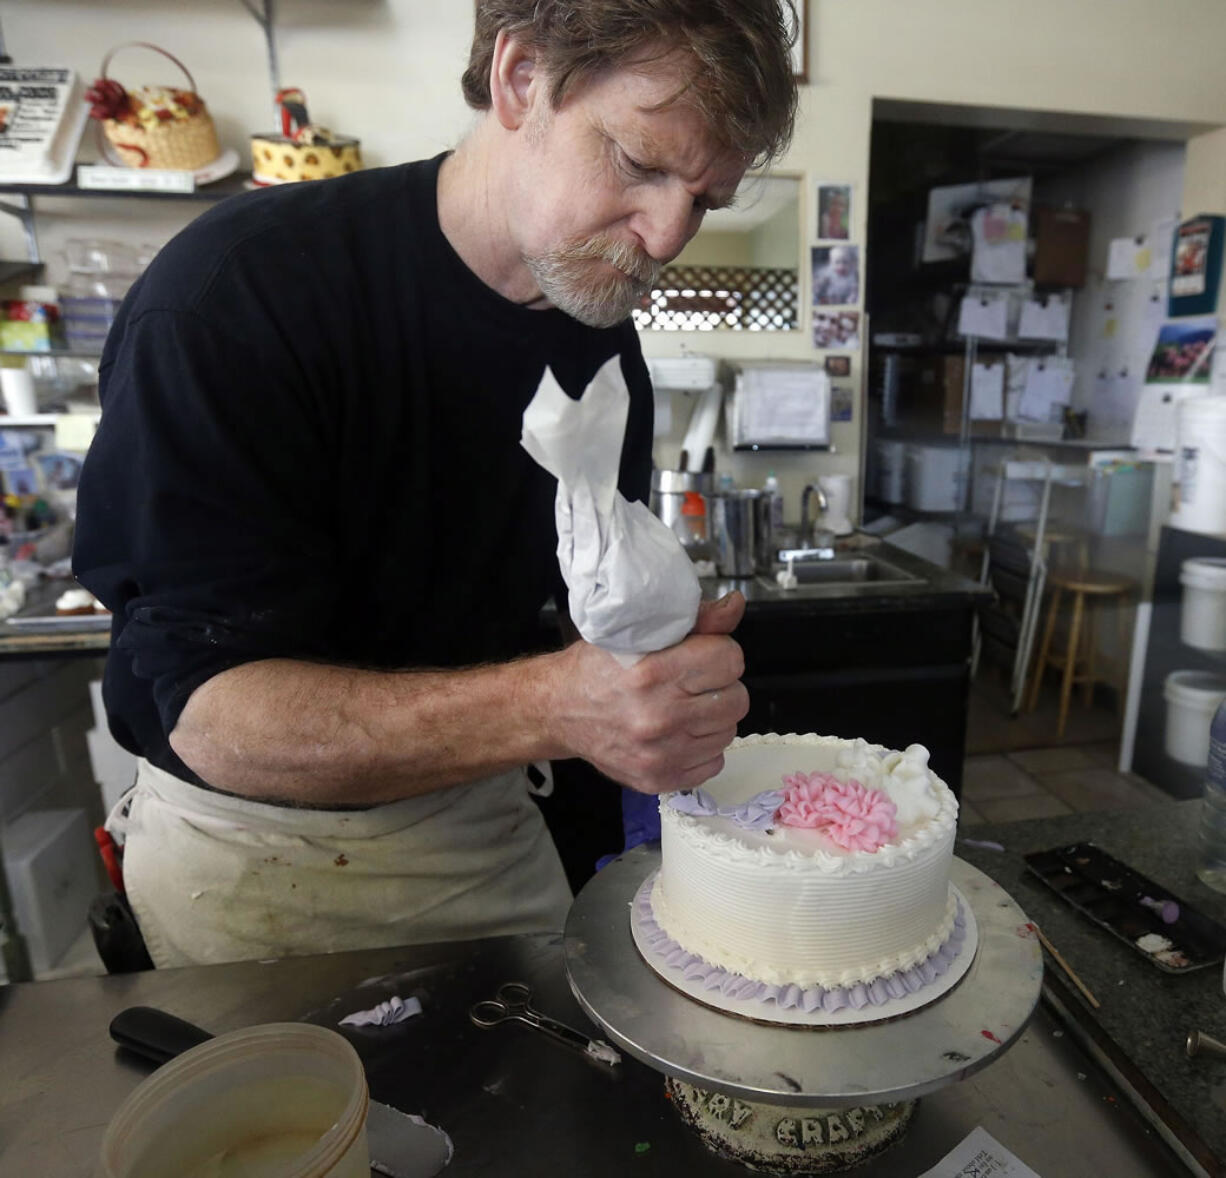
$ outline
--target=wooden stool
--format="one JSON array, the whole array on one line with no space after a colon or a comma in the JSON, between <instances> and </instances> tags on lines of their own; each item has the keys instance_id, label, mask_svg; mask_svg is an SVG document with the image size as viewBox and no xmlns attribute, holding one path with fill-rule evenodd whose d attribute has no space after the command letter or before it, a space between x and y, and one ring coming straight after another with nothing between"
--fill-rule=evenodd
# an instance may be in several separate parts
<instances>
[{"instance_id":1,"label":"wooden stool","mask_svg":"<svg viewBox=\"0 0 1226 1178\"><path fill-rule=\"evenodd\" d=\"M1044 539L1042 556L1046 564L1051 565L1050 555L1052 550L1070 547L1075 549L1077 570L1086 570L1089 566L1089 551L1088 538L1085 532L1057 527L1046 527L1044 533ZM1017 524L1015 530L1019 537L1033 545L1036 534L1036 527L1032 524Z\"/></svg>"},{"instance_id":2,"label":"wooden stool","mask_svg":"<svg viewBox=\"0 0 1226 1178\"><path fill-rule=\"evenodd\" d=\"M1084 702L1090 705L1094 682L1112 683L1111 679L1096 673L1096 639L1093 607L1095 603L1120 598L1117 621L1120 646L1120 667L1124 672L1114 682L1122 704L1128 663L1128 635L1123 603L1136 589L1136 581L1118 574L1085 570L1053 570L1046 579L1052 593L1045 630L1033 674L1028 710L1036 709L1045 668L1049 665L1063 669L1057 736L1062 738L1065 730L1072 688L1077 683L1084 684ZM1065 655L1052 654L1051 649L1062 598L1065 592L1072 594L1072 610Z\"/></svg>"}]
</instances>

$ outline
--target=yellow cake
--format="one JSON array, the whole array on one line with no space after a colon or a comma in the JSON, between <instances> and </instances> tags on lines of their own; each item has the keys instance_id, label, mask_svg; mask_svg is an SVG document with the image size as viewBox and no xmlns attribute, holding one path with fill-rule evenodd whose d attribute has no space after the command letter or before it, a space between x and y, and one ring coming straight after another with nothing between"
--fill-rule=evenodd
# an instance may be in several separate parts
<instances>
[{"instance_id":1,"label":"yellow cake","mask_svg":"<svg viewBox=\"0 0 1226 1178\"><path fill-rule=\"evenodd\" d=\"M300 90L291 89L278 92L277 100L282 116L282 133L262 133L251 136L252 158L252 179L256 184L265 185L332 178L362 169L360 141L352 137L335 135L327 129L310 123L306 112L305 97Z\"/></svg>"}]
</instances>

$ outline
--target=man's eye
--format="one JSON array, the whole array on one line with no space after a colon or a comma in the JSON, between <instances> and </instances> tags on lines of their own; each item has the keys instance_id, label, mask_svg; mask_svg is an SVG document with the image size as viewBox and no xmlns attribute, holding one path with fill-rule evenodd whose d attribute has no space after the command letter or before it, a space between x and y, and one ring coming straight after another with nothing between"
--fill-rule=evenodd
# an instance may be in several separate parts
<instances>
[{"instance_id":1,"label":"man's eye","mask_svg":"<svg viewBox=\"0 0 1226 1178\"><path fill-rule=\"evenodd\" d=\"M656 174L658 169L643 164L635 160L623 151L622 154L622 159L627 170L633 174L640 177L648 177Z\"/></svg>"}]
</instances>

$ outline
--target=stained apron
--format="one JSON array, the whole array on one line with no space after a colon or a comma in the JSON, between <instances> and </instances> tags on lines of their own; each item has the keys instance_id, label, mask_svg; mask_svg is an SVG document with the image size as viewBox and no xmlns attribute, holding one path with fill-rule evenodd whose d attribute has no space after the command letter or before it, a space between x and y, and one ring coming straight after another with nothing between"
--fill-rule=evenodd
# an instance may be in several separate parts
<instances>
[{"instance_id":1,"label":"stained apron","mask_svg":"<svg viewBox=\"0 0 1226 1178\"><path fill-rule=\"evenodd\" d=\"M525 771L518 769L476 782L362 810L330 811L272 805L196 787L141 759L135 784L113 811L106 828L124 841L123 872L127 893L153 962L158 968L561 930L572 898L557 851L529 791Z\"/></svg>"}]
</instances>

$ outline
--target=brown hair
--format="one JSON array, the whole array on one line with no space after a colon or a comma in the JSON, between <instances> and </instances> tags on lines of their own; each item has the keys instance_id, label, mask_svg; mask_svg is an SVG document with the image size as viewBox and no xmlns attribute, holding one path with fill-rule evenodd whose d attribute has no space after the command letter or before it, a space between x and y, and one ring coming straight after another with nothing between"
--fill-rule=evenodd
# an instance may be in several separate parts
<instances>
[{"instance_id":1,"label":"brown hair","mask_svg":"<svg viewBox=\"0 0 1226 1178\"><path fill-rule=\"evenodd\" d=\"M534 49L551 79L550 102L556 110L571 91L601 72L644 57L644 51L657 60L679 50L694 63L671 101L684 97L698 109L721 142L761 165L783 153L791 139L796 107L796 89L789 50L796 37L796 15L792 0L476 0L474 40L462 82L466 102L478 111L490 108L489 82L496 36L503 29Z\"/></svg>"}]
</instances>

